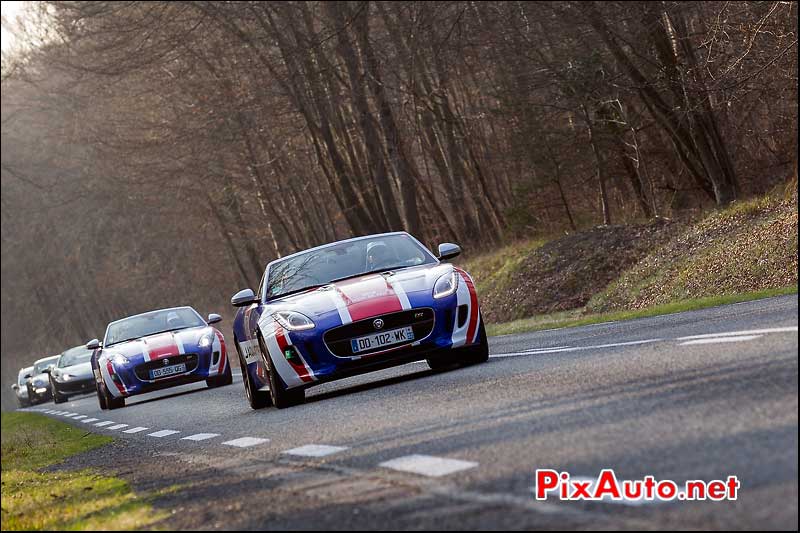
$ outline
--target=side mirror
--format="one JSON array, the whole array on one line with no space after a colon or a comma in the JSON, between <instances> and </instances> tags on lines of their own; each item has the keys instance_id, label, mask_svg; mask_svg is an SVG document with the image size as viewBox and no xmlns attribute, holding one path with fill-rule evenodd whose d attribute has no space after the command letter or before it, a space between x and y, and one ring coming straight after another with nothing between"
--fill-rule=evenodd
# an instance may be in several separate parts
<instances>
[{"instance_id":1,"label":"side mirror","mask_svg":"<svg viewBox=\"0 0 800 533\"><path fill-rule=\"evenodd\" d=\"M102 346L101 345L100 341L97 339L93 339L86 343L86 348L93 351L98 349Z\"/></svg>"},{"instance_id":2,"label":"side mirror","mask_svg":"<svg viewBox=\"0 0 800 533\"><path fill-rule=\"evenodd\" d=\"M14 383L16 384L12 384L11 388L16 391L16 390L20 389L19 388L18 384Z\"/></svg>"},{"instance_id":3,"label":"side mirror","mask_svg":"<svg viewBox=\"0 0 800 533\"><path fill-rule=\"evenodd\" d=\"M439 258L441 260L445 260L453 258L457 256L461 253L461 248L457 244L449 243L443 243L438 246Z\"/></svg>"},{"instance_id":4,"label":"side mirror","mask_svg":"<svg viewBox=\"0 0 800 533\"><path fill-rule=\"evenodd\" d=\"M247 288L239 291L231 299L231 304L236 307L240 307L249 305L258 301L254 293L251 289Z\"/></svg>"},{"instance_id":5,"label":"side mirror","mask_svg":"<svg viewBox=\"0 0 800 533\"><path fill-rule=\"evenodd\" d=\"M218 323L222 321L222 317L218 314L214 313L210 313L212 314L209 314L207 320L207 324L211 325L212 324Z\"/></svg>"}]
</instances>

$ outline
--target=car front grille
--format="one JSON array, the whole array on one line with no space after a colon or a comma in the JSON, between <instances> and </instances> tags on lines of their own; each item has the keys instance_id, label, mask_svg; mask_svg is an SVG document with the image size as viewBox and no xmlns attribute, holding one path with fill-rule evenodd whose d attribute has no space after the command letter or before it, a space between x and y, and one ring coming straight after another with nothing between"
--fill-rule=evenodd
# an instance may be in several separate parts
<instances>
[{"instance_id":1,"label":"car front grille","mask_svg":"<svg viewBox=\"0 0 800 533\"><path fill-rule=\"evenodd\" d=\"M154 380L150 378L149 370L155 369L182 363L186 363L186 372L194 371L198 365L198 354L187 353L189 354L182 354L172 355L165 358L150 361L139 365L135 367L135 373L138 379L145 381L159 381L163 379L169 379L175 377L176 375L161 377ZM164 359L168 359L168 364L164 364Z\"/></svg>"},{"instance_id":2,"label":"car front grille","mask_svg":"<svg viewBox=\"0 0 800 533\"><path fill-rule=\"evenodd\" d=\"M408 326L412 327L414 334L414 341L422 340L432 332L434 325L434 311L430 308L419 308L372 317L354 322L350 324L330 329L324 335L324 340L327 347L335 356L344 357L362 356L377 352L398 348L409 344L399 344L381 347L368 351L353 354L350 339L382 331L387 331ZM379 318L385 323L379 331L374 326L374 321Z\"/></svg>"}]
</instances>

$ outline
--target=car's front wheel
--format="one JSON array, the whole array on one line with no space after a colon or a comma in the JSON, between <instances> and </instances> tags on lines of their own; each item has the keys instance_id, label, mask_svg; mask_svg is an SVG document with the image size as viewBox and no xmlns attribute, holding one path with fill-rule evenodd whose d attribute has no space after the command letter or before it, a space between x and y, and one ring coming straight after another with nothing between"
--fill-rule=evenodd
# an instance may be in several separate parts
<instances>
[{"instance_id":1,"label":"car's front wheel","mask_svg":"<svg viewBox=\"0 0 800 533\"><path fill-rule=\"evenodd\" d=\"M264 344L263 338L259 335L258 340L261 353L267 367L267 371L269 382L269 392L273 405L280 409L297 405L303 403L305 399L305 394L303 389L297 389L291 390L286 388L274 367L270 356Z\"/></svg>"},{"instance_id":2,"label":"car's front wheel","mask_svg":"<svg viewBox=\"0 0 800 533\"><path fill-rule=\"evenodd\" d=\"M430 368L435 371L441 371L460 366L467 366L482 363L487 361L489 357L489 353L488 340L483 321L481 317L478 335L478 342L474 345L445 351L427 359L427 362Z\"/></svg>"},{"instance_id":3,"label":"car's front wheel","mask_svg":"<svg viewBox=\"0 0 800 533\"><path fill-rule=\"evenodd\" d=\"M121 408L125 406L125 398L116 398L111 395L103 381L98 386L98 397L101 409L106 409L111 410Z\"/></svg>"},{"instance_id":4,"label":"car's front wheel","mask_svg":"<svg viewBox=\"0 0 800 533\"><path fill-rule=\"evenodd\" d=\"M214 376L207 379L206 380L207 385L209 388L213 388L232 384L232 373L231 368L229 363L228 363L224 372L220 375Z\"/></svg>"},{"instance_id":5,"label":"car's front wheel","mask_svg":"<svg viewBox=\"0 0 800 533\"><path fill-rule=\"evenodd\" d=\"M68 401L68 396L60 394L54 386L53 389L53 399L55 404L59 404L64 403Z\"/></svg>"},{"instance_id":6,"label":"car's front wheel","mask_svg":"<svg viewBox=\"0 0 800 533\"><path fill-rule=\"evenodd\" d=\"M234 343L237 349L237 353L240 364L243 381L247 400L252 409L260 409L269 406L271 403L271 398L269 393L265 391L260 391L256 389L249 374L245 360L239 350L238 343L234 338Z\"/></svg>"}]
</instances>

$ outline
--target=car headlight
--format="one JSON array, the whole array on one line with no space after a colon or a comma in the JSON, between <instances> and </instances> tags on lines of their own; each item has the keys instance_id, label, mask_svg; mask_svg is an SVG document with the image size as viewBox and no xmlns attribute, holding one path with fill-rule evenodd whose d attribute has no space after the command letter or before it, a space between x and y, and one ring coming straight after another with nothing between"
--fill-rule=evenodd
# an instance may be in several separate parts
<instances>
[{"instance_id":1,"label":"car headlight","mask_svg":"<svg viewBox=\"0 0 800 533\"><path fill-rule=\"evenodd\" d=\"M458 289L458 274L454 269L449 273L445 274L438 278L434 285L433 292L433 297L436 299L443 298L451 295Z\"/></svg>"},{"instance_id":2,"label":"car headlight","mask_svg":"<svg viewBox=\"0 0 800 533\"><path fill-rule=\"evenodd\" d=\"M58 375L59 378L64 381L69 381L74 378L74 376L68 373L63 373Z\"/></svg>"},{"instance_id":3,"label":"car headlight","mask_svg":"<svg viewBox=\"0 0 800 533\"><path fill-rule=\"evenodd\" d=\"M314 322L309 318L303 314L295 311L277 311L272 316L282 327L290 331L298 331L307 330L315 327Z\"/></svg>"},{"instance_id":4,"label":"car headlight","mask_svg":"<svg viewBox=\"0 0 800 533\"><path fill-rule=\"evenodd\" d=\"M115 354L110 358L112 362L115 367L120 366L125 366L130 364L130 362L124 355L117 353L119 354Z\"/></svg>"},{"instance_id":5,"label":"car headlight","mask_svg":"<svg viewBox=\"0 0 800 533\"><path fill-rule=\"evenodd\" d=\"M214 334L213 333L211 334L207 334L201 337L197 345L201 348L205 348L210 347L213 343Z\"/></svg>"}]
</instances>

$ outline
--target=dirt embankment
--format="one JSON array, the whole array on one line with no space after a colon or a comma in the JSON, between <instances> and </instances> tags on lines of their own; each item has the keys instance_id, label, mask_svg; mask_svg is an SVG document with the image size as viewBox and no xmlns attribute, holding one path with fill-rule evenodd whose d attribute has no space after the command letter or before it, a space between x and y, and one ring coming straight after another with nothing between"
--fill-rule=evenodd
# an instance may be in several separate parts
<instances>
[{"instance_id":1,"label":"dirt embankment","mask_svg":"<svg viewBox=\"0 0 800 533\"><path fill-rule=\"evenodd\" d=\"M798 223L796 198L767 197L735 204L727 209L713 212L695 224L660 219L643 225L597 227L547 241L531 241L510 246L494 253L468 259L464 265L476 279L484 317L489 322L503 322L536 315L582 308L589 312L642 308L683 299L778 288L797 283L797 237Z\"/></svg>"}]
</instances>

